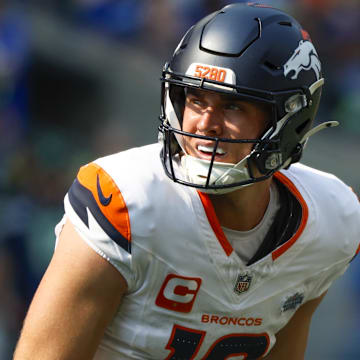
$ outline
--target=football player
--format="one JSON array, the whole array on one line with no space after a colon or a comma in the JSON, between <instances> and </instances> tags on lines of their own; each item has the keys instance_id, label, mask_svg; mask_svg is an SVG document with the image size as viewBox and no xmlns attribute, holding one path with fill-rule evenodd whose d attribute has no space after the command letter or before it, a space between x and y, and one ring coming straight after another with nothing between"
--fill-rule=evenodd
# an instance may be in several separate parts
<instances>
[{"instance_id":1,"label":"football player","mask_svg":"<svg viewBox=\"0 0 360 360\"><path fill-rule=\"evenodd\" d=\"M58 236L56 250L30 307L14 359L95 359L99 360L132 359L244 359L299 360L304 358L311 318L332 282L342 274L359 250L360 228L360 206L357 198L347 185L334 176L299 164L303 149L309 137L324 128L335 126L336 122L314 123L324 82L318 55L308 34L294 18L279 10L262 5L236 3L209 15L190 28L163 69L159 142L102 158L82 167L65 198L65 216L55 230Z\"/></svg>"}]
</instances>

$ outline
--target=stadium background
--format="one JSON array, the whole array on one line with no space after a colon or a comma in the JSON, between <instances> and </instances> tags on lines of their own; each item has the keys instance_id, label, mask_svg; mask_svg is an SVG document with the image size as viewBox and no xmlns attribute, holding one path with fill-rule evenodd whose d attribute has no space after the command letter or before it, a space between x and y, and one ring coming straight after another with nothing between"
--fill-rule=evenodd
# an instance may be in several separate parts
<instances>
[{"instance_id":1,"label":"stadium background","mask_svg":"<svg viewBox=\"0 0 360 360\"><path fill-rule=\"evenodd\" d=\"M10 359L27 307L52 254L54 243L54 227L63 214L62 200L79 167L92 159L133 146L156 141L160 98L159 79L162 67L187 27L205 14L230 2L221 0L26 0L2 0L0 4L0 359ZM322 61L326 82L318 120L337 119L342 126L323 132L310 139L303 162L323 170L333 172L360 193L359 157L360 153L360 60L359 27L360 2L356 0L270 0L266 2L294 14L310 33ZM354 360L360 358L360 259L352 263L349 271L331 289L314 317L306 360Z\"/></svg>"}]
</instances>

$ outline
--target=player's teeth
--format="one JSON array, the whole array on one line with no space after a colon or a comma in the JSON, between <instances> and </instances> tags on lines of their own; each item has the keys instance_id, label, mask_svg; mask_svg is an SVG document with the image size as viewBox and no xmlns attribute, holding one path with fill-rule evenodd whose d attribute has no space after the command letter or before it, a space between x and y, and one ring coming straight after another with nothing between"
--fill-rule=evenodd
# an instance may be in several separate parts
<instances>
[{"instance_id":1,"label":"player's teeth","mask_svg":"<svg viewBox=\"0 0 360 360\"><path fill-rule=\"evenodd\" d=\"M198 148L198 150L209 153L212 153L214 149L214 147L207 146L201 145L199 145ZM225 152L223 149L222 149L218 147L216 151L216 153L221 155L226 153Z\"/></svg>"}]
</instances>

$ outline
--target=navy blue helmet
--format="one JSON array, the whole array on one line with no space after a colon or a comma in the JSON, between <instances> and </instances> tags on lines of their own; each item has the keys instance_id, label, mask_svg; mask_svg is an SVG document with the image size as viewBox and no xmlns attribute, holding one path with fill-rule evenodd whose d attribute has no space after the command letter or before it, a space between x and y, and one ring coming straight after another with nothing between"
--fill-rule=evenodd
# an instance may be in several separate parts
<instances>
[{"instance_id":1,"label":"navy blue helmet","mask_svg":"<svg viewBox=\"0 0 360 360\"><path fill-rule=\"evenodd\" d=\"M280 169L300 160L303 148L308 137L322 128L336 124L329 121L312 130L321 95L321 90L324 80L322 76L320 60L309 35L294 18L282 11L262 4L250 3L236 3L228 6L203 18L186 32L173 54L171 60L164 65L162 76L162 95L159 135L159 140L163 145L161 156L166 174L176 182L195 187L205 192L222 193L266 179ZM231 139L211 137L187 133L182 130L182 122L186 93L189 88L201 89L231 95L247 101L251 101L267 108L269 115L269 125L262 137L255 139ZM242 143L253 143L252 150L248 157L235 164L223 165L214 161L216 149L221 142ZM187 136L214 141L213 160L206 162L192 159L191 163L180 159L188 156L182 145L182 139Z\"/></svg>"}]
</instances>

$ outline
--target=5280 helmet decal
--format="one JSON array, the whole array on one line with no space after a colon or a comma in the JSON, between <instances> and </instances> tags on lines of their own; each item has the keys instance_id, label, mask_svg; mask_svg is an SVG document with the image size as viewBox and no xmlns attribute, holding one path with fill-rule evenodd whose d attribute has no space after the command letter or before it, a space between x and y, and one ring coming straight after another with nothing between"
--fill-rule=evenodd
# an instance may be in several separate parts
<instances>
[{"instance_id":1,"label":"5280 helmet decal","mask_svg":"<svg viewBox=\"0 0 360 360\"><path fill-rule=\"evenodd\" d=\"M316 51L314 46L311 41L301 40L298 46L288 61L284 64L284 76L286 77L290 72L294 72L290 79L297 79L299 73L303 70L307 71L312 70L315 72L317 80L319 80L321 72L321 65Z\"/></svg>"}]
</instances>

